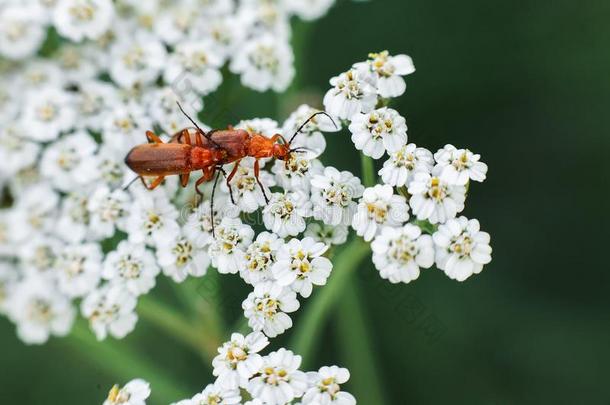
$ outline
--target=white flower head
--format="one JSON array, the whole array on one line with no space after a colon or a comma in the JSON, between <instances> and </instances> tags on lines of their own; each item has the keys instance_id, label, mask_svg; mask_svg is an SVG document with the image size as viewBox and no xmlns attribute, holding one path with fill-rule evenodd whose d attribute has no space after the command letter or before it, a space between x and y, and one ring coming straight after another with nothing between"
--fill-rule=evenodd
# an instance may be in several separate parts
<instances>
[{"instance_id":1,"label":"white flower head","mask_svg":"<svg viewBox=\"0 0 610 405\"><path fill-rule=\"evenodd\" d=\"M102 277L107 280L112 284L121 285L125 287L130 293L136 296L149 292L155 285L155 279L160 270L151 251L147 250L144 245L131 243L127 240L123 240L119 244L116 249L108 253L104 261L103 268Z\"/></svg>"},{"instance_id":2,"label":"white flower head","mask_svg":"<svg viewBox=\"0 0 610 405\"><path fill-rule=\"evenodd\" d=\"M384 162L383 168L379 170L379 174L382 178L383 182L391 186L399 187L407 185L412 181L414 173L422 171L430 173L434 165L434 160L431 152L424 148L418 147L412 143L404 146L394 153L390 153L390 158Z\"/></svg>"},{"instance_id":3,"label":"white flower head","mask_svg":"<svg viewBox=\"0 0 610 405\"><path fill-rule=\"evenodd\" d=\"M46 183L39 183L22 191L14 205L7 220L9 229L9 236L12 241L21 242L27 238L41 232L45 232L50 233L55 225L59 200L59 195Z\"/></svg>"},{"instance_id":4,"label":"white flower head","mask_svg":"<svg viewBox=\"0 0 610 405\"><path fill-rule=\"evenodd\" d=\"M278 284L284 286L289 286L295 291L305 298L310 296L314 285L325 285L332 269L332 264L330 260L322 255L328 250L328 246L309 237L305 237L303 240L293 239L288 242L279 250L276 263L273 265L272 270Z\"/></svg>"},{"instance_id":5,"label":"white flower head","mask_svg":"<svg viewBox=\"0 0 610 405\"><path fill-rule=\"evenodd\" d=\"M17 334L26 344L41 344L46 342L50 336L64 336L69 333L75 317L75 312L69 299L59 292L49 280L41 277L34 276L25 279L16 286L7 305L7 312L11 320L17 324Z\"/></svg>"},{"instance_id":6,"label":"white flower head","mask_svg":"<svg viewBox=\"0 0 610 405\"><path fill-rule=\"evenodd\" d=\"M284 241L275 234L267 232L260 232L257 236L255 241L248 246L245 257L246 261L246 265L240 268L240 275L246 283L253 285L273 279L273 275L271 270L273 265L276 261L278 251L283 245Z\"/></svg>"},{"instance_id":7,"label":"white flower head","mask_svg":"<svg viewBox=\"0 0 610 405\"><path fill-rule=\"evenodd\" d=\"M323 164L317 159L313 159L311 155L300 153L291 153L286 160L275 160L271 170L275 175L278 185L288 191L300 191L305 193L309 193L311 186L311 180L313 176L323 172Z\"/></svg>"},{"instance_id":8,"label":"white flower head","mask_svg":"<svg viewBox=\"0 0 610 405\"><path fill-rule=\"evenodd\" d=\"M315 222L308 224L308 225L304 234L306 237L310 237L327 245L340 245L346 242L349 233L348 224L340 224L335 226L331 225L322 224Z\"/></svg>"},{"instance_id":9,"label":"white flower head","mask_svg":"<svg viewBox=\"0 0 610 405\"><path fill-rule=\"evenodd\" d=\"M320 368L318 372L309 372L307 375L310 387L304 394L301 405L356 405L356 399L348 392L341 390L341 385L346 383L351 375L347 369L334 366Z\"/></svg>"},{"instance_id":10,"label":"white flower head","mask_svg":"<svg viewBox=\"0 0 610 405\"><path fill-rule=\"evenodd\" d=\"M254 236L254 232L250 226L242 223L241 219L227 217L222 219L221 223L215 229L216 237L209 247L209 254L212 260L212 265L218 269L219 273L237 273L246 263L246 249L250 244Z\"/></svg>"},{"instance_id":11,"label":"white flower head","mask_svg":"<svg viewBox=\"0 0 610 405\"><path fill-rule=\"evenodd\" d=\"M7 5L0 10L0 55L12 60L18 60L26 58L33 55L38 50L45 38L46 28L45 30L43 17L34 6L14 5Z\"/></svg>"},{"instance_id":12,"label":"white flower head","mask_svg":"<svg viewBox=\"0 0 610 405\"><path fill-rule=\"evenodd\" d=\"M260 332L253 332L246 336L238 333L231 334L231 340L223 344L218 350L218 355L213 359L212 364L214 369L213 373L217 378L217 384L228 389L235 389L239 387L246 387L248 380L260 370L263 361L261 356L257 354L269 344L268 338Z\"/></svg>"},{"instance_id":13,"label":"white flower head","mask_svg":"<svg viewBox=\"0 0 610 405\"><path fill-rule=\"evenodd\" d=\"M351 138L357 149L361 151L366 155L376 159L380 158L386 151L390 153L399 151L403 146L407 144L407 127L405 119L395 110L385 107L363 114L358 114L352 117L352 121L349 128L352 133Z\"/></svg>"},{"instance_id":14,"label":"white flower head","mask_svg":"<svg viewBox=\"0 0 610 405\"><path fill-rule=\"evenodd\" d=\"M415 216L420 220L428 220L433 224L440 223L444 223L449 219L453 218L464 209L464 204L466 196L466 191L465 187L451 185L439 177L433 176L426 172L419 172L414 175L413 180L409 186L408 191L411 196L409 203Z\"/></svg>"},{"instance_id":15,"label":"white flower head","mask_svg":"<svg viewBox=\"0 0 610 405\"><path fill-rule=\"evenodd\" d=\"M152 36L143 35L135 38L123 38L121 41L114 45L111 51L111 57L112 63L110 67L110 76L115 83L124 88L131 88L137 85L146 85L155 81L158 77L166 63L166 50L162 43Z\"/></svg>"},{"instance_id":16,"label":"white flower head","mask_svg":"<svg viewBox=\"0 0 610 405\"><path fill-rule=\"evenodd\" d=\"M227 58L235 54L236 49L240 46L248 32L241 27L239 17L232 15L223 15L211 19L208 23L202 26L196 27L204 31L195 37L203 37L210 41L213 49L216 53L223 58L223 62Z\"/></svg>"},{"instance_id":17,"label":"white flower head","mask_svg":"<svg viewBox=\"0 0 610 405\"><path fill-rule=\"evenodd\" d=\"M291 144L292 148L304 147L311 151L318 156L323 153L326 147L326 143L323 132L336 132L341 129L337 120L332 119L323 114L313 115L320 111L306 104L302 104L287 118L283 125L282 133L291 136L304 124L303 129L294 138Z\"/></svg>"},{"instance_id":18,"label":"white flower head","mask_svg":"<svg viewBox=\"0 0 610 405\"><path fill-rule=\"evenodd\" d=\"M357 204L355 200L361 197L364 189L359 178L354 176L348 171L339 171L333 167L325 167L323 175L314 175L311 181L312 187L313 217L318 220L330 225L349 224L356 210Z\"/></svg>"},{"instance_id":19,"label":"white flower head","mask_svg":"<svg viewBox=\"0 0 610 405\"><path fill-rule=\"evenodd\" d=\"M172 87L163 87L150 90L148 94L148 112L154 123L160 127L166 134L175 134L184 128L190 127L191 123L180 110L177 102L180 101L180 97ZM204 132L208 128L203 128Z\"/></svg>"},{"instance_id":20,"label":"white flower head","mask_svg":"<svg viewBox=\"0 0 610 405\"><path fill-rule=\"evenodd\" d=\"M210 259L206 251L195 246L193 242L187 238L181 235L177 235L175 239L163 245L157 246L157 259L159 264L162 268L164 274L170 277L176 282L182 282L190 275L196 277L200 277L206 274Z\"/></svg>"},{"instance_id":21,"label":"white flower head","mask_svg":"<svg viewBox=\"0 0 610 405\"><path fill-rule=\"evenodd\" d=\"M96 156L96 169L99 174L100 179L111 189L118 188L123 185L127 169L124 160L125 156L124 152L118 150L112 145L105 143L103 143L100 147Z\"/></svg>"},{"instance_id":22,"label":"white flower head","mask_svg":"<svg viewBox=\"0 0 610 405\"><path fill-rule=\"evenodd\" d=\"M85 80L78 83L78 91L75 96L75 106L77 110L78 119L75 124L77 128L83 129L87 128L96 131L100 131L112 109L119 101L119 97L115 88L111 85L102 81L92 80Z\"/></svg>"},{"instance_id":23,"label":"white flower head","mask_svg":"<svg viewBox=\"0 0 610 405\"><path fill-rule=\"evenodd\" d=\"M73 127L76 117L76 112L73 103L73 96L58 88L48 87L27 95L22 116L22 121L28 130L27 133L28 137L39 142L45 142L53 140L57 138L59 134Z\"/></svg>"},{"instance_id":24,"label":"white flower head","mask_svg":"<svg viewBox=\"0 0 610 405\"><path fill-rule=\"evenodd\" d=\"M434 244L430 235L422 235L421 230L418 226L411 224L406 224L403 228L384 227L379 235L376 236L371 245L373 252L373 262L375 266L380 273L381 277L388 280L393 283L403 282L407 283L418 278L420 273L420 267L425 268L431 267L434 263Z\"/></svg>"},{"instance_id":25,"label":"white flower head","mask_svg":"<svg viewBox=\"0 0 610 405\"><path fill-rule=\"evenodd\" d=\"M40 149L40 144L27 140L26 130L22 123L18 122L12 122L1 120L7 124L0 128L0 161L2 164L0 167L0 176L7 178L11 177L21 170L30 166L37 161ZM0 112L0 119L2 118Z\"/></svg>"},{"instance_id":26,"label":"white flower head","mask_svg":"<svg viewBox=\"0 0 610 405\"><path fill-rule=\"evenodd\" d=\"M121 189L115 189L111 191L108 186L102 185L93 192L87 206L89 213L89 231L95 239L99 239L108 238L114 235L116 229L125 229L127 216L129 212L129 204L131 201L130 195Z\"/></svg>"},{"instance_id":27,"label":"white flower head","mask_svg":"<svg viewBox=\"0 0 610 405\"><path fill-rule=\"evenodd\" d=\"M251 39L244 43L232 60L230 66L230 70L234 73L241 75L241 81L243 85L262 92L271 89L277 92L284 91L291 82L295 72L293 65L294 56L292 50L284 37L276 37L270 34L265 34Z\"/></svg>"},{"instance_id":28,"label":"white flower head","mask_svg":"<svg viewBox=\"0 0 610 405\"><path fill-rule=\"evenodd\" d=\"M406 84L402 76L412 74L415 70L412 59L408 56L403 54L392 56L386 51L369 54L369 59L365 62L355 64L355 67L366 67L375 75L378 94L384 98L398 97L404 93L406 88Z\"/></svg>"},{"instance_id":29,"label":"white flower head","mask_svg":"<svg viewBox=\"0 0 610 405\"><path fill-rule=\"evenodd\" d=\"M118 285L106 285L98 289L93 290L90 294L85 297L81 304L81 311L84 317L89 320L89 323L98 340L104 340L109 334L115 338L120 339L124 337L134 329L138 318L135 311L137 301L135 296L128 291L124 286Z\"/></svg>"},{"instance_id":30,"label":"white flower head","mask_svg":"<svg viewBox=\"0 0 610 405\"><path fill-rule=\"evenodd\" d=\"M214 222L214 227L218 227L224 217L235 218L239 215L239 210L228 201L228 196L223 195L216 198L214 202L213 213L213 217L212 214L210 200L203 200L189 215L183 229L184 233L194 244L197 248L204 248L210 245L215 240L212 233L213 229L212 222Z\"/></svg>"},{"instance_id":31,"label":"white flower head","mask_svg":"<svg viewBox=\"0 0 610 405\"><path fill-rule=\"evenodd\" d=\"M131 207L130 212L126 224L126 230L131 241L135 243L145 243L149 245L162 246L174 239L178 234L180 230L177 220L179 214L177 210L164 193L161 188L152 192L145 190L137 190L136 197Z\"/></svg>"},{"instance_id":32,"label":"white flower head","mask_svg":"<svg viewBox=\"0 0 610 405\"><path fill-rule=\"evenodd\" d=\"M250 135L259 134L269 137L281 132L278 122L272 119L268 118L252 118L254 119L242 120L233 128L238 129L242 129L248 132Z\"/></svg>"},{"instance_id":33,"label":"white flower head","mask_svg":"<svg viewBox=\"0 0 610 405\"><path fill-rule=\"evenodd\" d=\"M146 405L146 399L150 396L151 392L149 383L141 379L134 379L126 384L122 388L117 385L114 385L109 392L108 396L103 405Z\"/></svg>"},{"instance_id":34,"label":"white flower head","mask_svg":"<svg viewBox=\"0 0 610 405\"><path fill-rule=\"evenodd\" d=\"M31 275L37 277L44 277L55 280L57 276L54 267L57 256L64 245L60 240L52 236L41 234L37 234L30 238L20 245L17 252L17 256L20 261L21 268L26 275Z\"/></svg>"},{"instance_id":35,"label":"white flower head","mask_svg":"<svg viewBox=\"0 0 610 405\"><path fill-rule=\"evenodd\" d=\"M142 106L134 102L124 104L119 104L106 116L102 133L104 144L119 152L124 155L133 147L146 141L145 135L145 131L152 129L152 123Z\"/></svg>"},{"instance_id":36,"label":"white flower head","mask_svg":"<svg viewBox=\"0 0 610 405\"><path fill-rule=\"evenodd\" d=\"M245 158L241 160L233 178L230 183L235 201L236 205L242 212L251 213L266 205L265 199L259 183L256 178L254 167L255 162L253 158ZM275 179L266 171L261 169L259 172L259 180L265 190L266 195L270 194L269 187L275 186ZM229 192L228 186L224 181L221 186L224 192Z\"/></svg>"},{"instance_id":37,"label":"white flower head","mask_svg":"<svg viewBox=\"0 0 610 405\"><path fill-rule=\"evenodd\" d=\"M169 45L176 45L188 37L194 26L200 23L200 9L187 2L174 2L164 9L155 19L156 20L152 28L155 34L164 42Z\"/></svg>"},{"instance_id":38,"label":"white flower head","mask_svg":"<svg viewBox=\"0 0 610 405\"><path fill-rule=\"evenodd\" d=\"M491 259L492 248L490 246L490 235L486 232L480 231L480 226L479 221L475 219L469 220L466 217L462 216L456 219L450 219L444 224L439 226L433 237L436 248L436 261L437 267L445 272L449 277L458 281L464 281L473 274L477 274L481 272L484 265L489 263Z\"/></svg>"},{"instance_id":39,"label":"white flower head","mask_svg":"<svg viewBox=\"0 0 610 405\"><path fill-rule=\"evenodd\" d=\"M292 321L288 314L297 310L300 305L296 297L296 293L289 288L282 286L271 281L258 283L242 304L246 318L248 318L248 325L255 331L261 331L270 337L275 337L292 327Z\"/></svg>"},{"instance_id":40,"label":"white flower head","mask_svg":"<svg viewBox=\"0 0 610 405\"><path fill-rule=\"evenodd\" d=\"M265 404L272 405L282 405L290 402L294 399L302 396L308 386L306 374L299 370L301 363L301 357L286 349L282 348L263 357L264 361L258 376L252 378L247 390L253 397L261 399Z\"/></svg>"},{"instance_id":41,"label":"white flower head","mask_svg":"<svg viewBox=\"0 0 610 405\"><path fill-rule=\"evenodd\" d=\"M81 242L86 239L93 240L88 233L90 218L89 212L87 208L89 197L88 190L84 189L71 192L64 197L62 204L60 213L54 233L68 243L76 244Z\"/></svg>"},{"instance_id":42,"label":"white flower head","mask_svg":"<svg viewBox=\"0 0 610 405\"><path fill-rule=\"evenodd\" d=\"M333 87L325 94L323 102L325 109L328 113L341 119L351 120L354 115L361 113L367 113L373 110L377 102L377 96L375 88L372 83L373 79L369 73L362 69L351 69L331 79L330 83Z\"/></svg>"},{"instance_id":43,"label":"white flower head","mask_svg":"<svg viewBox=\"0 0 610 405\"><path fill-rule=\"evenodd\" d=\"M310 21L318 19L325 15L335 2L334 0L286 0L286 4L289 10L300 18L306 21Z\"/></svg>"},{"instance_id":44,"label":"white flower head","mask_svg":"<svg viewBox=\"0 0 610 405\"><path fill-rule=\"evenodd\" d=\"M96 288L101 278L102 264L102 252L99 244L88 243L87 244L71 245L65 246L59 253L55 264L55 268L57 273L58 285L60 291L70 297L81 297L87 294Z\"/></svg>"},{"instance_id":45,"label":"white flower head","mask_svg":"<svg viewBox=\"0 0 610 405\"><path fill-rule=\"evenodd\" d=\"M434 156L437 163L437 169L441 178L450 184L464 186L471 180L481 182L485 180L488 168L486 164L480 161L480 155L474 154L469 149L457 149L452 145L447 144L443 149L440 149Z\"/></svg>"},{"instance_id":46,"label":"white flower head","mask_svg":"<svg viewBox=\"0 0 610 405\"><path fill-rule=\"evenodd\" d=\"M239 389L235 388L227 388L218 383L211 384L208 384L202 392L194 396L191 400L191 404L196 405L237 405L241 404L241 398Z\"/></svg>"},{"instance_id":47,"label":"white flower head","mask_svg":"<svg viewBox=\"0 0 610 405\"><path fill-rule=\"evenodd\" d=\"M294 236L305 230L306 226L305 218L310 217L312 204L307 195L299 191L284 193L273 193L270 202L263 210L263 221L267 229L277 234L281 237Z\"/></svg>"},{"instance_id":48,"label":"white flower head","mask_svg":"<svg viewBox=\"0 0 610 405\"><path fill-rule=\"evenodd\" d=\"M85 132L78 132L64 137L53 143L44 151L40 164L41 171L58 190L65 192L87 184L97 177L96 162L94 158L94 154L97 148L97 144L90 135Z\"/></svg>"},{"instance_id":49,"label":"white flower head","mask_svg":"<svg viewBox=\"0 0 610 405\"><path fill-rule=\"evenodd\" d=\"M363 237L365 241L371 241L380 230L382 226L400 226L409 219L408 206L403 196L394 195L392 187L387 185L377 185L373 187L365 189L352 222L352 226L356 231L358 235Z\"/></svg>"},{"instance_id":50,"label":"white flower head","mask_svg":"<svg viewBox=\"0 0 610 405\"><path fill-rule=\"evenodd\" d=\"M112 22L114 14L114 8L112 0L59 0L54 10L54 24L60 35L64 36L74 41L79 42L85 39L96 39L102 36L108 29Z\"/></svg>"},{"instance_id":51,"label":"white flower head","mask_svg":"<svg viewBox=\"0 0 610 405\"><path fill-rule=\"evenodd\" d=\"M175 51L170 57L164 72L164 80L174 89L178 90L177 93L194 92L200 95L206 95L216 90L222 82L222 76L220 69L223 63L223 58L217 54L210 42L206 41L193 41L189 42L182 42L176 47Z\"/></svg>"}]
</instances>

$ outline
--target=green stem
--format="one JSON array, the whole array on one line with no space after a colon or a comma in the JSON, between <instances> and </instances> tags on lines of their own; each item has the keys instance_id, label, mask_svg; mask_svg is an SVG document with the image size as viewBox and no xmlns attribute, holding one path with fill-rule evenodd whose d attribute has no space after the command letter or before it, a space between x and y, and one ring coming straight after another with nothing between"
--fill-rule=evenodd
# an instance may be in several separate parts
<instances>
[{"instance_id":1,"label":"green stem","mask_svg":"<svg viewBox=\"0 0 610 405\"><path fill-rule=\"evenodd\" d=\"M358 283L354 279L346 281L346 289L338 305L336 320L339 341L338 348L342 355L342 364L351 371L350 390L357 398L359 403L382 405L387 404L379 372L374 355L376 351L372 343L365 318L366 310L362 304L362 298Z\"/></svg>"},{"instance_id":2,"label":"green stem","mask_svg":"<svg viewBox=\"0 0 610 405\"><path fill-rule=\"evenodd\" d=\"M168 404L187 397L191 395L190 391L179 382L170 374L146 358L140 356L131 350L127 350L126 346L117 341L107 340L103 342L98 342L92 333L83 322L77 322L73 328L70 336L62 341L67 343L69 347L82 353L89 361L120 382L124 383L135 378L143 378L151 384L152 396L152 404Z\"/></svg>"},{"instance_id":3,"label":"green stem","mask_svg":"<svg viewBox=\"0 0 610 405\"><path fill-rule=\"evenodd\" d=\"M193 349L208 365L217 352L217 349L221 343L216 336L208 333L205 329L190 321L177 312L151 297L143 296L140 300L138 307L138 314L180 342Z\"/></svg>"},{"instance_id":4,"label":"green stem","mask_svg":"<svg viewBox=\"0 0 610 405\"><path fill-rule=\"evenodd\" d=\"M375 185L376 181L376 176L374 167L374 163L373 159L361 153L361 167L364 187L371 187Z\"/></svg>"},{"instance_id":5,"label":"green stem","mask_svg":"<svg viewBox=\"0 0 610 405\"><path fill-rule=\"evenodd\" d=\"M354 238L337 254L333 271L326 285L318 291L306 308L304 313L298 321L294 334L290 343L290 347L304 358L303 365L306 369L311 362L313 350L324 325L328 319L335 305L342 297L345 285L356 274L355 269L363 259L370 254L370 245L359 238Z\"/></svg>"}]
</instances>

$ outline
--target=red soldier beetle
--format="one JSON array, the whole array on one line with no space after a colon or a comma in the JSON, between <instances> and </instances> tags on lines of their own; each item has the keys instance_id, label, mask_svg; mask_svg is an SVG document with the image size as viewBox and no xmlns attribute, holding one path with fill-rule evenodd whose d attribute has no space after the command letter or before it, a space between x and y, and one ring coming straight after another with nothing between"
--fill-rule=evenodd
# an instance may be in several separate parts
<instances>
[{"instance_id":1,"label":"red soldier beetle","mask_svg":"<svg viewBox=\"0 0 610 405\"><path fill-rule=\"evenodd\" d=\"M260 159L269 158L288 160L292 153L306 152L305 148L291 148L290 144L296 136L316 115L324 114L336 125L332 117L322 110L313 114L301 125L288 141L279 133L269 137L259 133L250 133L242 129L234 129L231 125L225 130L213 130L206 133L197 124L182 108L179 102L178 107L194 126L196 132L191 135L190 128L185 128L173 136L168 143L164 143L157 135L150 131L145 132L149 143L136 146L126 155L125 162L130 169L137 173L139 178L147 189L151 190L160 185L166 176L179 174L181 186L186 188L191 171L202 170L203 175L196 181L195 189L199 196L203 197L203 193L198 189L201 184L211 180L218 170L213 186L211 200L212 230L214 234L213 199L220 174L225 175L232 202L235 203L230 182L236 174L241 160L246 157L254 158L254 175L267 204L269 199L259 178L260 172ZM222 166L234 162L233 168L228 176ZM144 180L143 176L155 176L155 180L149 185Z\"/></svg>"}]
</instances>

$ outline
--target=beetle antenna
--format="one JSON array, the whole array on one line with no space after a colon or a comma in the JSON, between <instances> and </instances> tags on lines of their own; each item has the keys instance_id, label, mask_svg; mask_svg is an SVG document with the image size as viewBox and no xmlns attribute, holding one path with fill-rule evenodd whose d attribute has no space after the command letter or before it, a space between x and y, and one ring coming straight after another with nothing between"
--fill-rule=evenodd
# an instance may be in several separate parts
<instances>
[{"instance_id":1,"label":"beetle antenna","mask_svg":"<svg viewBox=\"0 0 610 405\"><path fill-rule=\"evenodd\" d=\"M219 148L220 148L220 145L213 140L212 140L211 136L202 130L198 125L184 110L179 101L176 101L177 104L180 110L187 118L197 129L199 132L215 146Z\"/></svg>"},{"instance_id":2,"label":"beetle antenna","mask_svg":"<svg viewBox=\"0 0 610 405\"><path fill-rule=\"evenodd\" d=\"M124 192L125 191L137 180L141 178L141 176L137 176L134 178L126 184L123 188Z\"/></svg>"},{"instance_id":3,"label":"beetle antenna","mask_svg":"<svg viewBox=\"0 0 610 405\"><path fill-rule=\"evenodd\" d=\"M290 144L297 134L301 132L301 131L312 119L318 115L324 115L328 117L336 128L338 129L339 128L333 119L329 114L324 111L318 111L310 116L298 129L290 139L289 144Z\"/></svg>"}]
</instances>

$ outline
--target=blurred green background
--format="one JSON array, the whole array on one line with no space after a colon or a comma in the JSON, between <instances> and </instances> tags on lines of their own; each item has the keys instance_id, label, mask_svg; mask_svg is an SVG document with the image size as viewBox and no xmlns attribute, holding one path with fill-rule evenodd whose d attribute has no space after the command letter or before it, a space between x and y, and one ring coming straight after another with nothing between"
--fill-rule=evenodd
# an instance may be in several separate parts
<instances>
[{"instance_id":1,"label":"blurred green background","mask_svg":"<svg viewBox=\"0 0 610 405\"><path fill-rule=\"evenodd\" d=\"M407 93L393 105L408 119L410 141L434 150L448 142L481 153L490 168L487 182L472 187L464 215L481 220L482 228L492 234L493 261L481 274L459 284L435 269L424 271L415 283L394 286L381 281L368 261L358 269L356 290L363 302L357 307L346 297L324 329L323 340L308 363L316 367L334 362L349 367L352 373L351 392L368 394L370 375L377 375L387 404L419 404L610 403L610 304L608 263L604 251L608 242L608 155L610 119L610 1L488 1L375 0L369 3L341 2L321 21L296 26L302 54L298 59L298 85L320 99L329 78L377 50L411 54L418 71L407 78ZM1 364L0 403L43 404L101 404L111 384L127 380L119 371L106 369L86 355L99 349L96 344L85 349L70 339L54 339L43 347L26 347L18 341L8 320L0 319ZM118 344L135 348L148 361L175 378L192 395L211 380L210 368L185 348L142 319L134 333ZM229 107L236 118L271 116L282 120L299 95L280 96L245 92ZM329 135L328 157L337 167L359 172L359 161L347 135ZM241 300L248 294L237 277L222 277L223 316L229 325L239 317ZM366 326L370 345L355 337L361 325ZM156 296L172 296L166 282L160 282ZM290 331L271 346L288 344ZM110 350L101 356L122 356ZM207 109L218 108L210 100Z\"/></svg>"}]
</instances>

